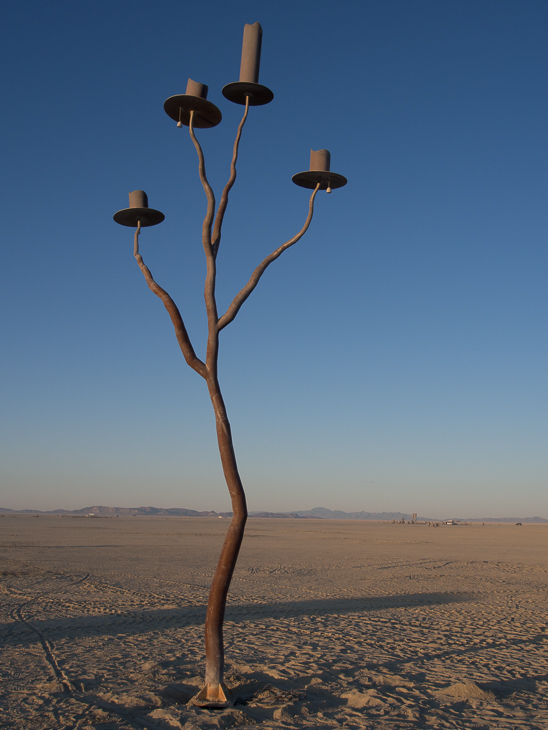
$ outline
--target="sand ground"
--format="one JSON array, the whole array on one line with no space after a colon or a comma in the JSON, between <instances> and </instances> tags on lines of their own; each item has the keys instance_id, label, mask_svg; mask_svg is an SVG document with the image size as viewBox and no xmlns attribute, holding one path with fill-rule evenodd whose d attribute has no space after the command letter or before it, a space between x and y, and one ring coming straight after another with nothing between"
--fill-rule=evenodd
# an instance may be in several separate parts
<instances>
[{"instance_id":1,"label":"sand ground","mask_svg":"<svg viewBox=\"0 0 548 730\"><path fill-rule=\"evenodd\" d=\"M203 624L209 585L228 521L203 518L131 518L90 519L8 516L0 519L1 602L0 727L21 730L49 729L196 728L385 728L548 729L548 646L547 642L548 526L483 525L430 527L350 521L250 519L232 589L225 624L227 683L242 700L232 709L217 713L185 705L202 683L204 659Z\"/></svg>"}]
</instances>

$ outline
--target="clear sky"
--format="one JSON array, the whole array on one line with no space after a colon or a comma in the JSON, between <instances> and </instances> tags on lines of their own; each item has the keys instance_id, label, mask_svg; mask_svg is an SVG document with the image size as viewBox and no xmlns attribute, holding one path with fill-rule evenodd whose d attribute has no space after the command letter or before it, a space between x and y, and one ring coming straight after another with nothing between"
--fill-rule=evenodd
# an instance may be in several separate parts
<instances>
[{"instance_id":1,"label":"clear sky","mask_svg":"<svg viewBox=\"0 0 548 730\"><path fill-rule=\"evenodd\" d=\"M213 415L203 380L185 365L162 303L149 291L132 255L132 230L114 224L112 213L127 206L127 191L142 188L167 218L163 225L143 231L140 248L155 277L178 302L198 354L204 357L203 254L200 237L205 201L187 128L178 129L162 110L165 98L185 91L188 77L209 85L209 99L221 108L224 120L216 129L198 131L218 198L227 176L232 144L242 108L223 99L221 87L238 79L243 25L260 20L264 32L260 81L276 94L271 105L252 109L242 140L238 177L226 219L219 262L219 305L222 312L262 258L299 230L307 214L308 192L291 184L291 175L308 168L310 148L331 150L333 170L348 177L348 187L318 197L313 224L304 239L272 265L236 320L221 335L220 379L232 424L236 451L251 510L331 509L416 512L433 516L548 516L547 278L548 108L547 3L543 0L413 0L299 0L211 2L100 0L90 2L21 0L3 5L0 34L2 115L1 460L1 507L69 510L94 504L228 510L230 505L216 449Z\"/></svg>"}]
</instances>

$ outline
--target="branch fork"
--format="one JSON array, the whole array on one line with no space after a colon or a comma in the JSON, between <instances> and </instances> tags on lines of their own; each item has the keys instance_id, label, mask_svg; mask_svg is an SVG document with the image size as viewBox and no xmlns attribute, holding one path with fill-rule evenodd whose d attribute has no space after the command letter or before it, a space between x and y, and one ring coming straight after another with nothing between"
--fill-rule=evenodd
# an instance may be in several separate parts
<instances>
[{"instance_id":1,"label":"branch fork","mask_svg":"<svg viewBox=\"0 0 548 730\"><path fill-rule=\"evenodd\" d=\"M218 316L215 290L216 278L216 260L220 245L222 228L230 191L235 183L237 174L236 167L241 136L248 115L250 100L246 97L245 111L238 128L234 144L229 178L224 189L215 216L215 197L206 175L204 155L194 131L194 111L190 112L189 128L190 136L197 152L199 176L207 199L207 209L202 228L202 240L207 266L204 294L208 323L207 348L205 362L196 355L179 309L169 294L157 284L139 252L140 221L137 226L134 241L134 256L151 291L160 298L171 318L180 348L187 363L206 381L215 416L218 443L223 471L232 502L233 516L221 552L210 590L205 625L206 660L205 686L190 702L200 707L219 708L231 706L235 699L223 683L224 651L222 630L227 596L243 537L248 513L243 486L239 475L228 417L217 377L219 332L234 320L244 303L254 290L265 271L285 250L299 241L309 228L313 214L315 197L321 186L320 181L315 187L310 198L307 218L300 232L276 249L257 266L246 285L240 290L222 317Z\"/></svg>"}]
</instances>

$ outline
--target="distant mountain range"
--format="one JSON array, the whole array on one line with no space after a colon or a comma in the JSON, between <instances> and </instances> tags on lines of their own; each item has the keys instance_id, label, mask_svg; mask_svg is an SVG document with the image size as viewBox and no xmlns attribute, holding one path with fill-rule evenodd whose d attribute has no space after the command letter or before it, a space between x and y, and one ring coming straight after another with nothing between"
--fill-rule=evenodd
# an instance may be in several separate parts
<instances>
[{"instance_id":1,"label":"distant mountain range","mask_svg":"<svg viewBox=\"0 0 548 730\"><path fill-rule=\"evenodd\" d=\"M181 508L166 508L144 507L130 508L99 506L91 506L76 510L66 510L60 509L48 511L30 510L13 510L0 508L0 513L27 514L37 514L67 516L87 516L91 515L104 517L117 516L182 516L205 517L215 517L222 516L230 513L218 513L214 511L199 511Z\"/></svg>"},{"instance_id":2,"label":"distant mountain range","mask_svg":"<svg viewBox=\"0 0 548 730\"><path fill-rule=\"evenodd\" d=\"M338 510L330 510L322 507L318 507L311 510L297 512L296 514L303 517L312 517L324 519L344 520L342 519L384 521L401 520L409 521L413 518L411 514L396 512L388 512L374 513L362 511L358 512L346 512ZM417 521L432 521L432 518L426 518L418 515Z\"/></svg>"},{"instance_id":3,"label":"distant mountain range","mask_svg":"<svg viewBox=\"0 0 548 730\"><path fill-rule=\"evenodd\" d=\"M76 510L65 510L61 509L49 511L29 510L15 510L0 508L0 514L35 514L83 517L89 516L98 517L137 516L175 516L228 518L232 516L232 512L199 511L182 508L166 508L144 507L128 508L100 506L92 506ZM282 513L274 512L251 512L249 516L264 518L325 519L337 520L408 521L412 519L412 514L397 512L386 512L374 513L362 511L358 512L346 512L318 507L311 510ZM548 519L535 516L533 517L514 517L454 518L461 522L542 523L548 523ZM420 522L437 521L444 521L437 518L418 516L416 520Z\"/></svg>"}]
</instances>

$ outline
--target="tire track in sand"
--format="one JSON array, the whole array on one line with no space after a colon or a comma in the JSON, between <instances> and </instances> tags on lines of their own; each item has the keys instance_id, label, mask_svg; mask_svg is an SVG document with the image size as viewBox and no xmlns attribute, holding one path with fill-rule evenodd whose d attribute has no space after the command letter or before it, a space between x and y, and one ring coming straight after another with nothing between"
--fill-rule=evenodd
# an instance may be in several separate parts
<instances>
[{"instance_id":1,"label":"tire track in sand","mask_svg":"<svg viewBox=\"0 0 548 730\"><path fill-rule=\"evenodd\" d=\"M75 687L60 667L54 652L52 645L41 631L34 626L23 614L23 609L33 604L43 596L39 595L18 605L10 612L13 619L21 623L33 632L38 638L44 652L45 658L50 665L57 679L63 687L65 693L72 694ZM90 574L86 572L86 575L72 583L71 587L82 583L88 579Z\"/></svg>"}]
</instances>

